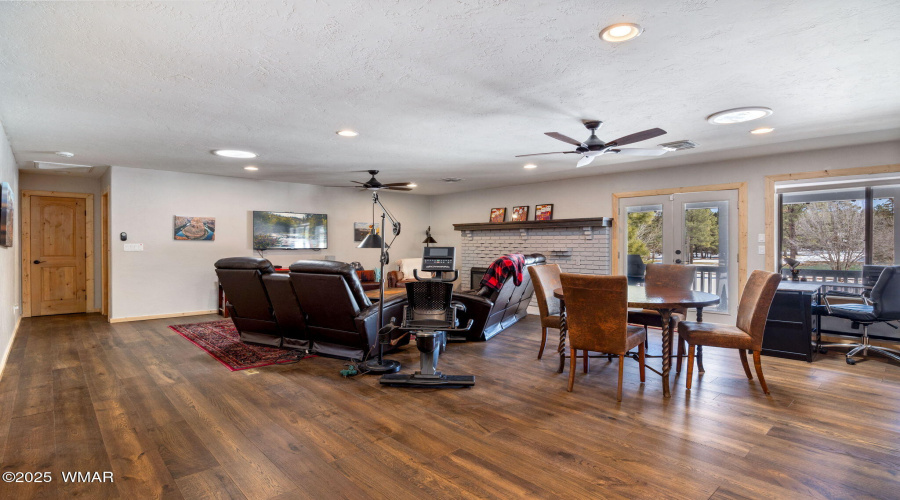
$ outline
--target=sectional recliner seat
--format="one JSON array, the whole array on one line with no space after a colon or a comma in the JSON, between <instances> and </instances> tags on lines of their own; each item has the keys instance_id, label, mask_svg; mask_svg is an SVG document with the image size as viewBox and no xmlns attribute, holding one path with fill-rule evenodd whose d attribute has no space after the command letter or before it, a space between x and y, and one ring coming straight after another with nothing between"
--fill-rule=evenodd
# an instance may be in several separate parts
<instances>
[{"instance_id":1,"label":"sectional recliner seat","mask_svg":"<svg viewBox=\"0 0 900 500\"><path fill-rule=\"evenodd\" d=\"M398 324L407 298L402 294L385 299L382 325L377 324L378 305L367 297L357 274L349 264L329 261L298 261L291 265L289 274L276 273L269 260L250 257L233 257L221 259L215 263L216 271L227 298L226 306L243 342L304 350L317 354L348 359L363 359L375 345L378 329L395 318ZM409 342L407 338L400 341L398 346Z\"/></svg>"}]
</instances>

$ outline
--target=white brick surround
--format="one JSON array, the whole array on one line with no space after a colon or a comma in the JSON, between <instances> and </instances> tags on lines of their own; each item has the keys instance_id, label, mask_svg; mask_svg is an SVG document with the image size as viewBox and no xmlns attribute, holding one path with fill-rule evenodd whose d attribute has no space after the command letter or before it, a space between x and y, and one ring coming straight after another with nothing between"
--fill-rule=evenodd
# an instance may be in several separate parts
<instances>
[{"instance_id":1,"label":"white brick surround","mask_svg":"<svg viewBox=\"0 0 900 500\"><path fill-rule=\"evenodd\" d=\"M471 288L470 271L472 267L488 267L492 261L506 253L542 253L547 259L547 263L557 263L563 272L607 275L611 274L610 227L555 227L557 228L519 229L493 229L463 230L461 255L459 264L461 287L466 290Z\"/></svg>"}]
</instances>

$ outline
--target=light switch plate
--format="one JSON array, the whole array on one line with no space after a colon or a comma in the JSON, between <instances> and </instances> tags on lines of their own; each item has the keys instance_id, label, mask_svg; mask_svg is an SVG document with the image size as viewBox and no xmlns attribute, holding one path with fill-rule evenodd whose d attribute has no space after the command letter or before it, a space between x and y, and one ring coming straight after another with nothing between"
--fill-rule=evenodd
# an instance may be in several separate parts
<instances>
[{"instance_id":1,"label":"light switch plate","mask_svg":"<svg viewBox=\"0 0 900 500\"><path fill-rule=\"evenodd\" d=\"M763 243L765 242L765 234L763 233L759 233L758 236L758 242Z\"/></svg>"},{"instance_id":2,"label":"light switch plate","mask_svg":"<svg viewBox=\"0 0 900 500\"><path fill-rule=\"evenodd\" d=\"M137 243L128 243L124 244L124 251L129 252L139 252L143 251L143 244Z\"/></svg>"},{"instance_id":3,"label":"light switch plate","mask_svg":"<svg viewBox=\"0 0 900 500\"><path fill-rule=\"evenodd\" d=\"M758 245L758 254L763 255L766 253L766 248L764 245L760 245L759 247Z\"/></svg>"}]
</instances>

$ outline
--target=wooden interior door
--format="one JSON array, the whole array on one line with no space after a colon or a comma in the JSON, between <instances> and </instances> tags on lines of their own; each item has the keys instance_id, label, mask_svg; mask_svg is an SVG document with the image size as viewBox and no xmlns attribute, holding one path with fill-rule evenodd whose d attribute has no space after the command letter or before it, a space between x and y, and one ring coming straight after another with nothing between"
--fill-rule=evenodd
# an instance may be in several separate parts
<instances>
[{"instance_id":1,"label":"wooden interior door","mask_svg":"<svg viewBox=\"0 0 900 500\"><path fill-rule=\"evenodd\" d=\"M31 265L30 274L32 278L31 295L31 306L32 316L77 313L86 312L85 237L86 211L84 199L41 196L33 196L31 200Z\"/></svg>"}]
</instances>

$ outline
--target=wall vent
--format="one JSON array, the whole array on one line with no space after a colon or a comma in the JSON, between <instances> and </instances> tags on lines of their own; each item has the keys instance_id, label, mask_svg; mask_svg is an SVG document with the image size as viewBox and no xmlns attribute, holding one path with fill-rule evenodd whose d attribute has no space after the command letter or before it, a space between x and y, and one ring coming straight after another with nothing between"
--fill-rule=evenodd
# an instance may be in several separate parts
<instances>
[{"instance_id":1,"label":"wall vent","mask_svg":"<svg viewBox=\"0 0 900 500\"><path fill-rule=\"evenodd\" d=\"M681 150L692 149L698 146L695 142L688 140L682 140L665 143L657 145L668 151L676 151Z\"/></svg>"}]
</instances>

